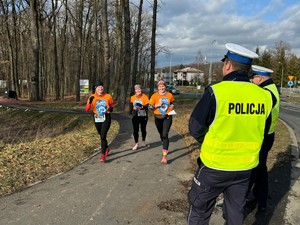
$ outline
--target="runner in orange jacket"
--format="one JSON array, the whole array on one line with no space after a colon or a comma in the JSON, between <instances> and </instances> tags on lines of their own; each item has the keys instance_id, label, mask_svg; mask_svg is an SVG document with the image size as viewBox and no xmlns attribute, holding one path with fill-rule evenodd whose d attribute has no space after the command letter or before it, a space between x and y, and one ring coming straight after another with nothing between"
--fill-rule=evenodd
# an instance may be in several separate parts
<instances>
[{"instance_id":1,"label":"runner in orange jacket","mask_svg":"<svg viewBox=\"0 0 300 225\"><path fill-rule=\"evenodd\" d=\"M95 85L95 93L94 93L88 98L85 110L88 111L92 109L94 116L94 123L101 140L101 151L100 162L105 162L105 157L108 156L109 152L107 138L107 134L111 124L111 113L113 110L114 105L112 97L110 94L105 93L104 89L103 84L101 81L99 84Z\"/></svg>"},{"instance_id":2,"label":"runner in orange jacket","mask_svg":"<svg viewBox=\"0 0 300 225\"><path fill-rule=\"evenodd\" d=\"M157 85L158 85L158 91L152 95L150 99L149 108L153 110L155 118L155 124L160 135L160 138L163 144L162 157L161 163L163 164L167 164L167 157L169 145L169 140L168 135L170 128L172 124L172 115L168 115L169 112L173 110L174 104L174 98L172 94L166 91L166 85L164 81L160 80Z\"/></svg>"}]
</instances>

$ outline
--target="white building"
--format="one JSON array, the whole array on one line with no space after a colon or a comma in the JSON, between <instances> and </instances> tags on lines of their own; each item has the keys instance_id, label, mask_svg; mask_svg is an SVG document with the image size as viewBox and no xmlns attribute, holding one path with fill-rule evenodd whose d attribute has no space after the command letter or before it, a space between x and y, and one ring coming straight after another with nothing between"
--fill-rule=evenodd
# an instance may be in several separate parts
<instances>
[{"instance_id":1,"label":"white building","mask_svg":"<svg viewBox=\"0 0 300 225\"><path fill-rule=\"evenodd\" d=\"M183 81L187 81L191 84L196 84L205 82L204 81L204 72L195 68L189 67L187 67L182 69L174 71L173 73L155 73L155 81L157 81L163 79L168 84L174 84L177 80L179 83Z\"/></svg>"},{"instance_id":2,"label":"white building","mask_svg":"<svg viewBox=\"0 0 300 225\"><path fill-rule=\"evenodd\" d=\"M195 68L189 67L188 67L174 71L174 81L187 81L190 83L203 83L204 81L204 72Z\"/></svg>"}]
</instances>

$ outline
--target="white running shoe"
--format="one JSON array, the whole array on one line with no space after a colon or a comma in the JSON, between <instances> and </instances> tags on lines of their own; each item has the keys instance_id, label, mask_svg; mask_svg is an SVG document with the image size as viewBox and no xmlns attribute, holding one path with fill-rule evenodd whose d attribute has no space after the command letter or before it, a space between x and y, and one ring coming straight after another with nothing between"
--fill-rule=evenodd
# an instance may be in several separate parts
<instances>
[{"instance_id":1,"label":"white running shoe","mask_svg":"<svg viewBox=\"0 0 300 225\"><path fill-rule=\"evenodd\" d=\"M137 142L134 147L133 146L132 150L137 150L139 146Z\"/></svg>"}]
</instances>

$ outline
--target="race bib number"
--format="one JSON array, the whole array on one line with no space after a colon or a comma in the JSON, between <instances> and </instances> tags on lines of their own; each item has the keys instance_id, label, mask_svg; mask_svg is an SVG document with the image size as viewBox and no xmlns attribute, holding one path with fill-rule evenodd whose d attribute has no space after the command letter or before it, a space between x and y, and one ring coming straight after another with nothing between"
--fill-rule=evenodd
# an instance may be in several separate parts
<instances>
[{"instance_id":1,"label":"race bib number","mask_svg":"<svg viewBox=\"0 0 300 225\"><path fill-rule=\"evenodd\" d=\"M140 117L145 117L146 115L146 111L144 110L139 110L137 114L139 118Z\"/></svg>"},{"instance_id":2,"label":"race bib number","mask_svg":"<svg viewBox=\"0 0 300 225\"><path fill-rule=\"evenodd\" d=\"M95 123L100 123L104 122L106 118L105 119L105 114L101 115L95 115L97 114L94 115Z\"/></svg>"}]
</instances>

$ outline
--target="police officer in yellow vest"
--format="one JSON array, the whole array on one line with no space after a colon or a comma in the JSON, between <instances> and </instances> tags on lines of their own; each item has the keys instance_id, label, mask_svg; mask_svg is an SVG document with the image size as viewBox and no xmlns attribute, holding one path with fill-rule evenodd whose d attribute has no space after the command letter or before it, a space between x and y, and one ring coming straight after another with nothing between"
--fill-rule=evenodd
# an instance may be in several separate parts
<instances>
[{"instance_id":1,"label":"police officer in yellow vest","mask_svg":"<svg viewBox=\"0 0 300 225\"><path fill-rule=\"evenodd\" d=\"M266 91L254 84L250 82L248 73L251 67L253 59L258 57L257 54L237 44L228 43L224 46L229 50L222 60L223 62L223 81L206 88L205 92L192 113L189 122L189 130L191 135L201 144L200 155L198 162L199 167L193 179L192 186L188 194L190 207L188 217L188 221L189 225L207 225L215 205L217 198L222 192L224 196L223 215L227 225L241 225L243 221L243 211L246 200L245 196L247 191L252 169L258 165L259 157L259 151L263 141L264 135L269 129L271 121L270 113L273 105L273 99L271 93Z\"/></svg>"},{"instance_id":2,"label":"police officer in yellow vest","mask_svg":"<svg viewBox=\"0 0 300 225\"><path fill-rule=\"evenodd\" d=\"M267 160L268 153L271 149L274 141L275 135L274 131L276 126L279 115L280 97L276 86L271 78L272 70L261 66L252 65L252 82L260 87L272 92L276 99L276 104L271 112L272 116L272 121L271 126L268 133L265 135L264 139L259 155L259 163L257 167L253 170L252 175L250 180L248 192L252 189L254 197L254 199L249 200L247 205L254 207L258 206L258 211L264 211L266 210L268 194L268 183Z\"/></svg>"}]
</instances>

